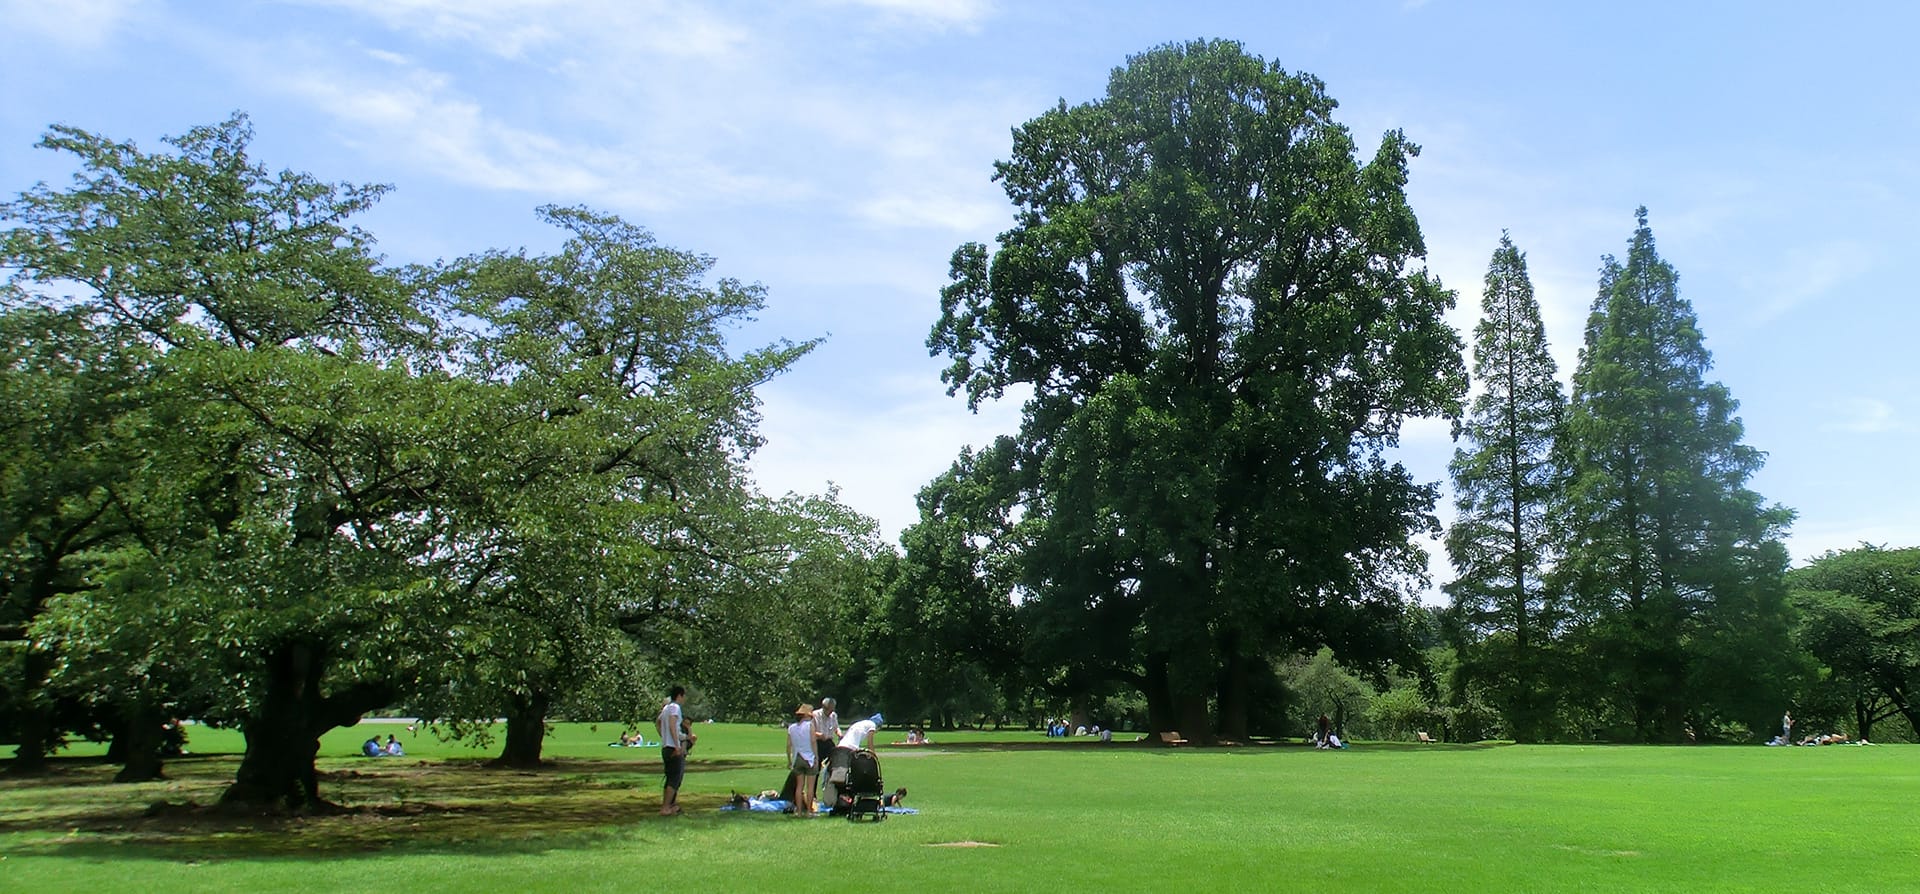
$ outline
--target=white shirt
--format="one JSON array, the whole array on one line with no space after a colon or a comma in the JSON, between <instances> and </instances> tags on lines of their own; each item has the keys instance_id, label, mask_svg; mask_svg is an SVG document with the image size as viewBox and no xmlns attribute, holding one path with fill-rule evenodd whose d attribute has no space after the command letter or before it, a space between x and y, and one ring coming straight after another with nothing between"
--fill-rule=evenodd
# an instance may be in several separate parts
<instances>
[{"instance_id":1,"label":"white shirt","mask_svg":"<svg viewBox=\"0 0 1920 894\"><path fill-rule=\"evenodd\" d=\"M661 747L682 748L683 744L681 738L682 712L680 704L670 699L663 707L657 719Z\"/></svg>"},{"instance_id":2,"label":"white shirt","mask_svg":"<svg viewBox=\"0 0 1920 894\"><path fill-rule=\"evenodd\" d=\"M813 747L813 730L811 721L796 721L787 728L789 754L800 754L806 757L810 766L816 762L816 756Z\"/></svg>"},{"instance_id":3,"label":"white shirt","mask_svg":"<svg viewBox=\"0 0 1920 894\"><path fill-rule=\"evenodd\" d=\"M852 725L838 743L839 747L857 750L869 746L878 726L869 719L860 721Z\"/></svg>"}]
</instances>

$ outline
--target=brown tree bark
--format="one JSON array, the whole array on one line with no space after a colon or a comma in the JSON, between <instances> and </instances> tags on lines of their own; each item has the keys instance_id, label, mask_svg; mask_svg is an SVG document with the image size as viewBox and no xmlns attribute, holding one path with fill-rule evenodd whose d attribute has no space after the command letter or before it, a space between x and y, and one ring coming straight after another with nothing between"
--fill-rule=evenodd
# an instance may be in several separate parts
<instances>
[{"instance_id":1,"label":"brown tree bark","mask_svg":"<svg viewBox=\"0 0 1920 894\"><path fill-rule=\"evenodd\" d=\"M513 697L506 711L506 733L502 753L492 765L520 769L532 769L541 766L541 756L546 730L546 719L551 699L544 693L535 693L530 695Z\"/></svg>"},{"instance_id":2,"label":"brown tree bark","mask_svg":"<svg viewBox=\"0 0 1920 894\"><path fill-rule=\"evenodd\" d=\"M257 710L241 724L247 747L234 781L219 799L223 806L250 808L281 808L293 811L330 809L334 805L320 797L315 763L321 735L332 728L356 724L361 716L386 704L392 697L392 687L383 682L358 683L327 696L320 687L329 663L329 648L320 642L296 642L277 645L269 655L266 689Z\"/></svg>"}]
</instances>

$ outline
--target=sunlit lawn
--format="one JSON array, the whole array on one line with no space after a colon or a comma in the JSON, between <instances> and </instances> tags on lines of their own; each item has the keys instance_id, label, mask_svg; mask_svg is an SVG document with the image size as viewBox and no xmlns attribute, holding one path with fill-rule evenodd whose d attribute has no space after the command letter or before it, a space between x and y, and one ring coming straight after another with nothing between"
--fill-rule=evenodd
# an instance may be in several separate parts
<instances>
[{"instance_id":1,"label":"sunlit lawn","mask_svg":"<svg viewBox=\"0 0 1920 894\"><path fill-rule=\"evenodd\" d=\"M619 727L561 724L547 746L556 766L534 774L486 768L488 752L371 722L327 737L322 792L350 809L340 816L236 820L183 806L211 804L236 765L237 735L195 728L189 758L169 763L170 782L116 786L110 766L74 757L44 780L0 779L0 891L296 890L775 891L800 887L803 866L872 882L865 890L947 890L1759 891L1820 879L1857 892L1920 888L1920 746L1773 748L1534 747L1365 745L1337 754L1285 746L1181 750L1051 739L1027 732L947 734L930 748L882 747L887 786L907 786L918 813L876 824L718 811L729 791L755 792L780 785L781 732L773 726L702 725L679 818L660 819L657 750L608 748ZM350 757L369 729L399 734L411 753L403 759Z\"/></svg>"}]
</instances>

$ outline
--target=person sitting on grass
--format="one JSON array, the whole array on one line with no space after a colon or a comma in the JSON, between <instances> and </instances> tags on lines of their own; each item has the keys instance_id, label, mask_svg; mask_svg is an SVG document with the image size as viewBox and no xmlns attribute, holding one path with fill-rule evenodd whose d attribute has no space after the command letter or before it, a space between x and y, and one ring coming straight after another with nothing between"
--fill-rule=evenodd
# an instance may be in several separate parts
<instances>
[{"instance_id":1,"label":"person sitting on grass","mask_svg":"<svg viewBox=\"0 0 1920 894\"><path fill-rule=\"evenodd\" d=\"M404 756L404 748L394 735L389 734L384 749L386 756Z\"/></svg>"},{"instance_id":2,"label":"person sitting on grass","mask_svg":"<svg viewBox=\"0 0 1920 894\"><path fill-rule=\"evenodd\" d=\"M363 756L374 757L384 756L384 751L377 735L375 735L362 744L362 752Z\"/></svg>"}]
</instances>

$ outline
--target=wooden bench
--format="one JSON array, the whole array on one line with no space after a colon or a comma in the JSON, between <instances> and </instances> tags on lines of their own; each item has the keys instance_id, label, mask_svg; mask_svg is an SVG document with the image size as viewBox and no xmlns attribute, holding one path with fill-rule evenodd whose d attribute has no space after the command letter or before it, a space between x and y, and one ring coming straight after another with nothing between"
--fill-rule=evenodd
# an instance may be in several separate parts
<instances>
[{"instance_id":1,"label":"wooden bench","mask_svg":"<svg viewBox=\"0 0 1920 894\"><path fill-rule=\"evenodd\" d=\"M1157 734L1162 745L1175 746L1188 744L1188 740L1184 738L1176 731L1164 731Z\"/></svg>"}]
</instances>

